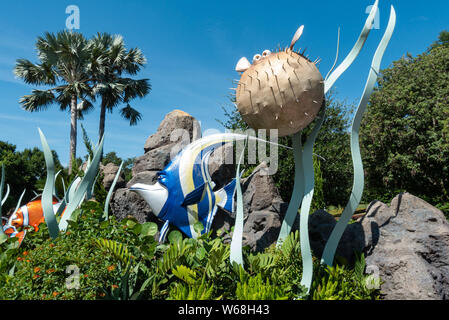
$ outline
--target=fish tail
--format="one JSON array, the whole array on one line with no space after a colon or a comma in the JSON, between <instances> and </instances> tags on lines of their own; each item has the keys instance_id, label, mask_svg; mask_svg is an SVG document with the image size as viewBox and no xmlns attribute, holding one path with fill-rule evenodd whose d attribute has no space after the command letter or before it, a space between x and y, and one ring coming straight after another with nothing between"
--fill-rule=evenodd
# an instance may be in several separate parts
<instances>
[{"instance_id":1,"label":"fish tail","mask_svg":"<svg viewBox=\"0 0 449 320\"><path fill-rule=\"evenodd\" d=\"M218 206L229 212L233 212L234 208L234 198L236 187L236 181L234 178L232 181L221 189L216 192L217 206Z\"/></svg>"}]
</instances>

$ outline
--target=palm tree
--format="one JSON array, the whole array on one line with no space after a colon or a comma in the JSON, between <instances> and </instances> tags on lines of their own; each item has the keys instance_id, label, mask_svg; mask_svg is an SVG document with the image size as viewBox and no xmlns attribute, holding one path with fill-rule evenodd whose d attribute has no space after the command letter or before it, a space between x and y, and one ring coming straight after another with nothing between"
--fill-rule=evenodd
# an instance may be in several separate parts
<instances>
[{"instance_id":1,"label":"palm tree","mask_svg":"<svg viewBox=\"0 0 449 320\"><path fill-rule=\"evenodd\" d=\"M89 85L90 80L88 70L91 54L91 43L85 39L83 34L66 31L61 31L55 35L47 32L43 37L38 37L36 44L39 62L35 64L25 59L17 59L14 71L15 75L28 84L51 87L43 90L33 89L31 94L23 96L19 101L24 109L31 112L38 112L46 109L52 104L58 104L62 111L69 110L71 122L70 137L69 175L72 170L72 162L76 157L77 133L77 120L81 113L89 110L93 107L88 98L94 100L92 89Z\"/></svg>"},{"instance_id":2,"label":"palm tree","mask_svg":"<svg viewBox=\"0 0 449 320\"><path fill-rule=\"evenodd\" d=\"M148 79L136 80L123 75L136 75L147 62L145 57L139 48L133 48L126 50L123 38L119 35L112 35L105 33L99 33L92 40L90 71L93 81L93 93L97 95L101 98L101 104L99 130L99 137L103 137L105 126L106 110L112 112L114 107L124 104L126 105L120 110L121 116L129 121L131 126L136 124L141 118L141 114L135 109L131 107L130 101L138 97L141 98L147 95L151 91L151 86Z\"/></svg>"}]
</instances>

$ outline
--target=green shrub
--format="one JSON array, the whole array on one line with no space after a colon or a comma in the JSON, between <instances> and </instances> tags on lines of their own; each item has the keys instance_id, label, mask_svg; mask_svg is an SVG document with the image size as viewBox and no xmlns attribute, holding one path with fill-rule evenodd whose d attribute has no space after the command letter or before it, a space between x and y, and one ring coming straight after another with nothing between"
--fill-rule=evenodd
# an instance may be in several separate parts
<instances>
[{"instance_id":1,"label":"green shrub","mask_svg":"<svg viewBox=\"0 0 449 320\"><path fill-rule=\"evenodd\" d=\"M102 204L94 201L88 201L77 210L67 232L63 233L54 241L50 241L46 226L42 225L38 232L29 231L21 247L17 249L17 240L10 239L1 244L0 265L0 299L7 299L220 299L373 299L379 296L378 290L366 289L363 273L364 260L353 269L341 266L330 269L321 268L314 260L316 272L310 295L306 296L306 290L301 284L302 264L298 231L289 235L280 248L273 246L261 253L251 253L248 247L243 247L244 267L229 264L230 245L223 243L221 238L211 238L211 232L196 239L184 238L177 229L169 233L169 243L159 245L154 238L158 227L152 222L140 224L133 218L126 218L119 222L113 217L106 221L102 220ZM79 289L69 289L65 284L73 278L66 272L69 265L76 265L79 270Z\"/></svg>"}]
</instances>

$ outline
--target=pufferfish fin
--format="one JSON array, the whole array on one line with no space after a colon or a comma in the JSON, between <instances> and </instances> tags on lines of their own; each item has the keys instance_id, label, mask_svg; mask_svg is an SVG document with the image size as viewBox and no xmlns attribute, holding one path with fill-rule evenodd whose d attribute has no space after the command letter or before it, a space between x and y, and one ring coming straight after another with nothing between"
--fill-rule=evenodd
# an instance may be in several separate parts
<instances>
[{"instance_id":1,"label":"pufferfish fin","mask_svg":"<svg viewBox=\"0 0 449 320\"><path fill-rule=\"evenodd\" d=\"M181 205L185 207L189 205L195 204L198 203L203 199L206 192L207 185L208 184L204 183L198 187L196 188L185 196L184 200Z\"/></svg>"},{"instance_id":2,"label":"pufferfish fin","mask_svg":"<svg viewBox=\"0 0 449 320\"><path fill-rule=\"evenodd\" d=\"M290 50L292 50L296 42L298 41L302 34L304 29L304 25L303 25L298 28L293 37L290 46Z\"/></svg>"},{"instance_id":3,"label":"pufferfish fin","mask_svg":"<svg viewBox=\"0 0 449 320\"><path fill-rule=\"evenodd\" d=\"M242 57L237 63L235 70L238 72L243 72L247 70L247 69L251 67L251 65L247 58L246 57Z\"/></svg>"}]
</instances>

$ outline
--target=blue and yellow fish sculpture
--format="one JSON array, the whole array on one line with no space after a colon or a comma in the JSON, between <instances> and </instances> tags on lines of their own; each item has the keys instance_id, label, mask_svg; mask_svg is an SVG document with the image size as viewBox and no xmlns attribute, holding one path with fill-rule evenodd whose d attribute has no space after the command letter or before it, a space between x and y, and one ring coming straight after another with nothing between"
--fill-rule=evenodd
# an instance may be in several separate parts
<instances>
[{"instance_id":1,"label":"blue and yellow fish sculpture","mask_svg":"<svg viewBox=\"0 0 449 320\"><path fill-rule=\"evenodd\" d=\"M158 172L158 180L153 186L139 183L131 186L129 190L137 192L149 205L153 213L165 223L161 230L159 241L164 241L170 224L174 225L188 237L196 238L200 235L194 230L194 226L198 221L202 223L204 227L201 234L209 232L210 228L218 207L220 207L229 212L233 212L236 183L235 179L221 189L215 192L213 190L215 183L211 180L208 168L209 158L212 152L219 147L229 142L245 140L249 137L243 134L227 133L221 133L207 136L195 141L187 146L179 153L173 159L162 171Z\"/></svg>"}]
</instances>

